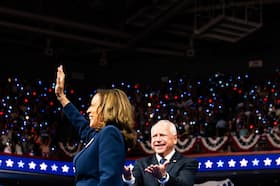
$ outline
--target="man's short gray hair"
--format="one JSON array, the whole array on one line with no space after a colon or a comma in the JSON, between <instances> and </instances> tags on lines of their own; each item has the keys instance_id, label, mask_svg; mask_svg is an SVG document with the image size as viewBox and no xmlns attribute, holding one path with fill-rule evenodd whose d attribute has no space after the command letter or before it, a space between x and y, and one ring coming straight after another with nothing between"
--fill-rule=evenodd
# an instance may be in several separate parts
<instances>
[{"instance_id":1,"label":"man's short gray hair","mask_svg":"<svg viewBox=\"0 0 280 186\"><path fill-rule=\"evenodd\" d=\"M159 124L161 124L168 125L171 133L174 135L177 135L177 132L176 125L172 122L168 120L160 120L154 124L152 128L156 125Z\"/></svg>"}]
</instances>

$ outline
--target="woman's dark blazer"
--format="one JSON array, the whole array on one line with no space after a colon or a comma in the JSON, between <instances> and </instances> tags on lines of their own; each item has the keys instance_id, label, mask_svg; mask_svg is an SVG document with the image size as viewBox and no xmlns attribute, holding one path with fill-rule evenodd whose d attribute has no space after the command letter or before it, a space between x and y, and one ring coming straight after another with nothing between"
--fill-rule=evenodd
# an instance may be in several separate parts
<instances>
[{"instance_id":1,"label":"woman's dark blazer","mask_svg":"<svg viewBox=\"0 0 280 186\"><path fill-rule=\"evenodd\" d=\"M68 103L63 109L64 113L68 119L78 132L82 140L88 144L77 154L75 156L73 160L75 170L75 182L76 186L123 186L122 176L123 164L124 166L126 152L124 139L118 128L113 125L107 125L102 129L98 132L89 126L89 122L85 118L72 103Z\"/></svg>"}]
</instances>

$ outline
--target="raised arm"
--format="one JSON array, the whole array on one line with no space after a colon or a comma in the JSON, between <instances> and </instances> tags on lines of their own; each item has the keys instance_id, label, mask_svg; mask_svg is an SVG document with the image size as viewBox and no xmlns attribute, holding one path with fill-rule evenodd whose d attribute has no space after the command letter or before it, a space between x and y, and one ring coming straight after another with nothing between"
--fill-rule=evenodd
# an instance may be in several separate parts
<instances>
[{"instance_id":1,"label":"raised arm","mask_svg":"<svg viewBox=\"0 0 280 186\"><path fill-rule=\"evenodd\" d=\"M56 79L55 92L57 99L61 104L64 107L70 102L68 98L66 96L64 92L65 78L65 74L63 70L63 66L61 64L57 69L57 75Z\"/></svg>"}]
</instances>

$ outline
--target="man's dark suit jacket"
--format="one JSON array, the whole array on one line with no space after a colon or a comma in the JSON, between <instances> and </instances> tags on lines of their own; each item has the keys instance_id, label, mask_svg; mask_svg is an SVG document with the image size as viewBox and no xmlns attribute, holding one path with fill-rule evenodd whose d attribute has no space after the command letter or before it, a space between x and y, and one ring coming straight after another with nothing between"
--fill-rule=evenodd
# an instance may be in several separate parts
<instances>
[{"instance_id":1,"label":"man's dark suit jacket","mask_svg":"<svg viewBox=\"0 0 280 186\"><path fill-rule=\"evenodd\" d=\"M176 151L172 158L171 159L167 167L167 171L170 177L168 182L164 184L166 185L164 186L193 186L195 179L195 175L198 169L198 161L195 159L187 157L183 155ZM136 180L135 184L133 185L138 186L159 186L160 184L156 178L155 178L150 174L144 171L145 168L152 164L158 164L158 162L156 158L156 154L151 156L146 157L136 160L135 163L133 170L133 174Z\"/></svg>"}]
</instances>

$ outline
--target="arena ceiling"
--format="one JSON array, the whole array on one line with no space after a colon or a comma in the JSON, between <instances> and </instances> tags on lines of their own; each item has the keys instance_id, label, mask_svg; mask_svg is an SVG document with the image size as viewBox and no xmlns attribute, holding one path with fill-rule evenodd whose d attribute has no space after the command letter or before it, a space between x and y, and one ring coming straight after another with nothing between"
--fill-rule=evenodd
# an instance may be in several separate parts
<instances>
[{"instance_id":1,"label":"arena ceiling","mask_svg":"<svg viewBox=\"0 0 280 186\"><path fill-rule=\"evenodd\" d=\"M30 53L43 53L50 56L56 55L61 56L80 56L99 55L103 56L112 55L123 55L136 54L144 56L164 56L191 57L213 48L223 49L231 46L256 47L256 42L265 43L277 42L279 33L277 28L280 6L279 0L153 0L55 0L32 0L28 1L16 0L1 0L0 5L0 41L2 48L13 53L18 51Z\"/></svg>"}]
</instances>

